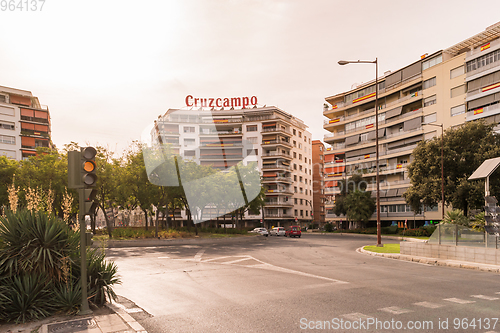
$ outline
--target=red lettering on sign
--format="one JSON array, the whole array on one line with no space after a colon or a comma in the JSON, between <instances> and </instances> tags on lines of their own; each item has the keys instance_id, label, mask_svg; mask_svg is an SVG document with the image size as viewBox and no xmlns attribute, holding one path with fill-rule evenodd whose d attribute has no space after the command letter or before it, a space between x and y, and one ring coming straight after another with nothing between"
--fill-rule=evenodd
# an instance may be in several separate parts
<instances>
[{"instance_id":1,"label":"red lettering on sign","mask_svg":"<svg viewBox=\"0 0 500 333\"><path fill-rule=\"evenodd\" d=\"M186 101L186 106L192 106L192 100L190 104L190 100L194 99L193 98L193 96L192 95L188 95L187 97L186 95L185 103Z\"/></svg>"}]
</instances>

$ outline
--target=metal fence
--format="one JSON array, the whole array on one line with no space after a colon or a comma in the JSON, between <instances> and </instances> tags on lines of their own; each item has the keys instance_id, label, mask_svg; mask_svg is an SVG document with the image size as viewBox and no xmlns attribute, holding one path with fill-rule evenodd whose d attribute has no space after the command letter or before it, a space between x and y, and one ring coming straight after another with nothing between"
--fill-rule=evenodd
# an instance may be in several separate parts
<instances>
[{"instance_id":1,"label":"metal fence","mask_svg":"<svg viewBox=\"0 0 500 333\"><path fill-rule=\"evenodd\" d=\"M498 249L499 245L498 237L494 235L491 235L485 232L478 231L462 226L456 224L440 223L427 242L430 244L449 245L475 247L484 247Z\"/></svg>"}]
</instances>

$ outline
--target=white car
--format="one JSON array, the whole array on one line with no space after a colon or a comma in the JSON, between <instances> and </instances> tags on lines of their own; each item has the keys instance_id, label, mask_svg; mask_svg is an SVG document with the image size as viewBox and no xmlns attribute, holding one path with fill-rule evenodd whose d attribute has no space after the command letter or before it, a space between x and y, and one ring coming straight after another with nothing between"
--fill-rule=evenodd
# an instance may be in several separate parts
<instances>
[{"instance_id":1,"label":"white car","mask_svg":"<svg viewBox=\"0 0 500 333\"><path fill-rule=\"evenodd\" d=\"M273 227L270 232L269 234L271 235L280 236L285 236L285 228L283 227Z\"/></svg>"},{"instance_id":2,"label":"white car","mask_svg":"<svg viewBox=\"0 0 500 333\"><path fill-rule=\"evenodd\" d=\"M262 227L257 227L259 228L256 228L250 231L252 233L257 233L259 234L267 237L269 234L267 230L268 229L266 229Z\"/></svg>"}]
</instances>

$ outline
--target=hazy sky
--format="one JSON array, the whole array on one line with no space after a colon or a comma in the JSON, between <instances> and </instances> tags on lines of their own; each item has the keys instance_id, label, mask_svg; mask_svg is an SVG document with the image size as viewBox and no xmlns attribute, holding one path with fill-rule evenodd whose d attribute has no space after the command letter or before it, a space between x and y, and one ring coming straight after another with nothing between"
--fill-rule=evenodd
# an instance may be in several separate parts
<instances>
[{"instance_id":1,"label":"hazy sky","mask_svg":"<svg viewBox=\"0 0 500 333\"><path fill-rule=\"evenodd\" d=\"M106 145L120 153L133 140L139 140L143 129L169 108L185 107L185 96L218 97L257 96L259 105L274 105L304 120L317 140L324 136L322 109L324 98L350 89L352 84L374 79L374 65L337 65L338 60L368 60L379 59L379 73L397 69L419 59L421 55L444 49L480 32L500 20L500 0L483 0L479 6L467 1L422 0L417 2L400 0L318 1L219 1L211 0L147 1L79 1L46 0L41 12L0 11L0 85L30 91L49 107L52 119L52 139L58 148L70 142Z\"/></svg>"}]
</instances>

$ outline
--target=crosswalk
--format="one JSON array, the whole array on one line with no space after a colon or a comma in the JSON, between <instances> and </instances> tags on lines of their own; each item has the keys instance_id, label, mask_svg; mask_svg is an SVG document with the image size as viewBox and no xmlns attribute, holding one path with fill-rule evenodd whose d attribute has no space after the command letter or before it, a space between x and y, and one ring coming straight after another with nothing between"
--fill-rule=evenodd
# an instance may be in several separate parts
<instances>
[{"instance_id":1,"label":"crosswalk","mask_svg":"<svg viewBox=\"0 0 500 333\"><path fill-rule=\"evenodd\" d=\"M466 306L480 301L493 302L498 302L500 307L500 297L489 295L470 295L469 298L459 298L455 297L449 298L444 298L440 301L435 301L431 302L427 301L416 302L406 307L394 306L385 307L377 309L377 312L373 314L366 314L357 312L344 314L340 316L346 320L353 321L364 321L380 317L384 313L392 315L396 318L400 315L416 312L420 309L424 308L429 309L436 309L445 307L454 304L457 306ZM483 331L486 333L500 333L500 320L496 328L490 327L496 330ZM495 295L500 295L500 291L492 293Z\"/></svg>"}]
</instances>

